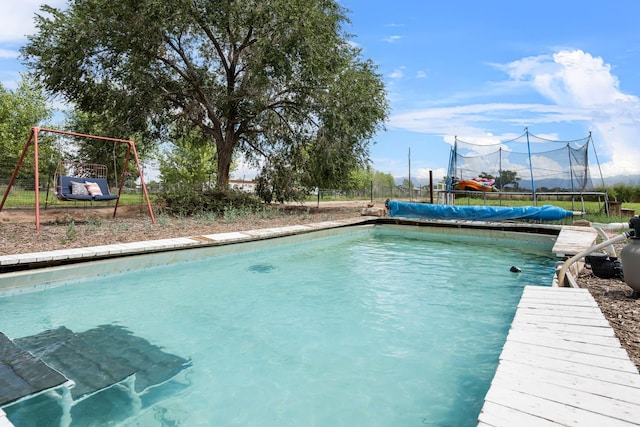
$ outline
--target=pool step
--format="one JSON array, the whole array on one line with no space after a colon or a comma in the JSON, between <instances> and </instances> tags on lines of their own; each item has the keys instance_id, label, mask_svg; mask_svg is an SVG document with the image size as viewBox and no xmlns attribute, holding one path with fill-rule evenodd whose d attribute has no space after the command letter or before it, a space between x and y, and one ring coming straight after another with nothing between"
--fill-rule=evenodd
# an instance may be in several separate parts
<instances>
[{"instance_id":1,"label":"pool step","mask_svg":"<svg viewBox=\"0 0 640 427\"><path fill-rule=\"evenodd\" d=\"M33 414L33 408L45 406L42 401L32 405L32 399L44 394L61 407L60 426L71 424L72 407L117 386L129 398L130 404L126 409L120 408L120 415L130 414L135 415L141 410L166 397L162 393L154 394L161 386L170 382L179 374L192 366L191 360L166 352L143 338L134 335L127 329L118 325L101 325L95 328L78 333L63 327L47 330L37 334L12 340L0 331L0 396L0 406L5 407L16 404L11 413L18 419ZM2 418L0 416L0 427L4 427ZM84 407L91 407L91 402Z\"/></svg>"}]
</instances>

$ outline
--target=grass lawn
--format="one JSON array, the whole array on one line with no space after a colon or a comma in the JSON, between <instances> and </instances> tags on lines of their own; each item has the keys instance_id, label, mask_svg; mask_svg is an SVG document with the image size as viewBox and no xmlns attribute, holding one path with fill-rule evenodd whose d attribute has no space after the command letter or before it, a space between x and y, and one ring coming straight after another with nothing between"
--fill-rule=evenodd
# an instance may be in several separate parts
<instances>
[{"instance_id":1,"label":"grass lawn","mask_svg":"<svg viewBox=\"0 0 640 427\"><path fill-rule=\"evenodd\" d=\"M4 205L5 208L33 208L35 205L35 198L34 191L30 190L18 190L12 189ZM89 202L78 202L62 201L58 200L53 192L40 191L40 205L42 209L46 206L55 207L74 205L81 207L92 204ZM125 205L140 204L145 202L142 192L137 193L121 193L119 205ZM115 202L93 202L94 204L101 205L105 203L112 204ZM154 201L154 195L149 195L152 202ZM2 188L2 197L6 189Z\"/></svg>"},{"instance_id":2,"label":"grass lawn","mask_svg":"<svg viewBox=\"0 0 640 427\"><path fill-rule=\"evenodd\" d=\"M470 196L456 195L456 205L519 206L531 206L533 202L519 196L511 196L507 193L503 193L501 199L498 193L487 193L487 195L474 195ZM590 221L599 223L628 222L630 216L607 216L604 207L604 199L600 200L593 196L589 196L591 200L584 200L584 218ZM12 190L5 204L5 208L33 208L35 204L33 191L25 190ZM572 201L570 196L558 196L539 198L538 205L552 205L573 211L583 211L582 201L577 197ZM51 191L47 196L47 191L40 191L40 207L69 207L73 205L80 207L84 207L92 204L88 202L71 202L59 201ZM144 204L145 202L142 192L123 193L120 198L119 205L129 205ZM623 203L621 208L633 210L635 214L640 214L640 203ZM335 197L322 197L321 201L342 201L353 200L350 198L343 198ZM93 205L101 205L105 203L113 205L114 201L109 202L94 202ZM429 203L429 199L414 199L414 201ZM559 222L569 224L575 217ZM155 196L150 194L151 203L155 201ZM317 201L314 196L308 201ZM361 199L368 200L368 196Z\"/></svg>"}]
</instances>

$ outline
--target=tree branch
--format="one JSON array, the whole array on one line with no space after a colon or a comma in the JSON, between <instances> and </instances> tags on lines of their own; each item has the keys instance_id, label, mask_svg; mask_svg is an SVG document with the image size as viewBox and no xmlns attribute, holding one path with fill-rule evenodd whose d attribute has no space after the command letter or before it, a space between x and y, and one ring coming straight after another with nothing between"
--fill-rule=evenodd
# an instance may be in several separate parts
<instances>
[{"instance_id":1,"label":"tree branch","mask_svg":"<svg viewBox=\"0 0 640 427\"><path fill-rule=\"evenodd\" d=\"M160 57L159 59L180 74L185 80L191 84L200 99L200 102L206 110L208 116L212 121L215 127L221 136L222 123L218 118L215 112L211 106L211 104L198 79L195 70L195 68L186 54L179 40L177 44L173 43L172 40L165 36L163 36L165 42L179 55L186 67L186 73L173 61L169 60L168 58Z\"/></svg>"}]
</instances>

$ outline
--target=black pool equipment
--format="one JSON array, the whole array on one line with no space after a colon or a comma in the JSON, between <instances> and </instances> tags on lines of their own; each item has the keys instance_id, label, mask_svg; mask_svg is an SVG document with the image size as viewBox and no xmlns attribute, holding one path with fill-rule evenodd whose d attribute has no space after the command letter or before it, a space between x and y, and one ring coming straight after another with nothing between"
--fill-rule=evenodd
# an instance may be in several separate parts
<instances>
[{"instance_id":1,"label":"black pool equipment","mask_svg":"<svg viewBox=\"0 0 640 427\"><path fill-rule=\"evenodd\" d=\"M515 266L511 266L510 271L510 272L519 273L522 271L519 267Z\"/></svg>"},{"instance_id":2,"label":"black pool equipment","mask_svg":"<svg viewBox=\"0 0 640 427\"><path fill-rule=\"evenodd\" d=\"M592 272L596 277L605 279L618 278L622 278L622 264L616 257L603 254L597 254L584 257L586 264L590 265Z\"/></svg>"}]
</instances>

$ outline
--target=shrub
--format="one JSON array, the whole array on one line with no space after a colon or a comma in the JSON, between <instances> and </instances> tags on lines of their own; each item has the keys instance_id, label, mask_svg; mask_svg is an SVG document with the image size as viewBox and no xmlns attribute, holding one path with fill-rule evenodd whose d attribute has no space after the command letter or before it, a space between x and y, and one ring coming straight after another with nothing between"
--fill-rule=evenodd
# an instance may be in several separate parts
<instances>
[{"instance_id":1,"label":"shrub","mask_svg":"<svg viewBox=\"0 0 640 427\"><path fill-rule=\"evenodd\" d=\"M175 215L192 215L201 214L207 212L222 214L231 207L238 210L254 212L258 210L262 207L262 203L255 195L239 191L230 190L226 191L214 190L183 189L181 190L169 190L159 195L159 202L163 205L166 212Z\"/></svg>"},{"instance_id":2,"label":"shrub","mask_svg":"<svg viewBox=\"0 0 640 427\"><path fill-rule=\"evenodd\" d=\"M620 202L633 203L640 203L640 185L636 184L616 183L606 188L607 195L610 200L615 200ZM600 191L605 190L600 186L595 190Z\"/></svg>"},{"instance_id":3,"label":"shrub","mask_svg":"<svg viewBox=\"0 0 640 427\"><path fill-rule=\"evenodd\" d=\"M78 235L78 233L75 227L75 223L72 219L68 224L66 232L66 235L69 240L74 240Z\"/></svg>"}]
</instances>

